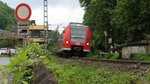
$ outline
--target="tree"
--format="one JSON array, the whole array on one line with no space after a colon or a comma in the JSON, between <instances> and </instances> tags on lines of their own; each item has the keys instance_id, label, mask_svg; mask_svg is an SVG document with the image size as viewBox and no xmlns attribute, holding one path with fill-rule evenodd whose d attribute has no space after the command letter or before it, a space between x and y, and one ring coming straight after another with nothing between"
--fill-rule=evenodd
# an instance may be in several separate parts
<instances>
[{"instance_id":1,"label":"tree","mask_svg":"<svg viewBox=\"0 0 150 84\"><path fill-rule=\"evenodd\" d=\"M121 44L133 42L137 42L145 39L145 34L148 35L150 34L150 12L150 1L148 0L80 0L81 6L85 8L84 23L84 24L89 25L91 26L92 30L93 37L93 41L92 43L95 48L96 49L100 49L104 50L105 40L103 39L106 39L104 35L104 31L107 31L108 35L107 38L112 38L113 40L113 44Z\"/></svg>"},{"instance_id":2,"label":"tree","mask_svg":"<svg viewBox=\"0 0 150 84\"><path fill-rule=\"evenodd\" d=\"M56 52L57 48L58 45L57 45L59 34L60 33L56 30L53 30L48 32L48 36L50 40L50 44L49 47L50 45L50 49L52 52Z\"/></svg>"},{"instance_id":3,"label":"tree","mask_svg":"<svg viewBox=\"0 0 150 84\"><path fill-rule=\"evenodd\" d=\"M84 23L84 24L92 26L91 27L92 32L93 40L92 44L95 50L96 47L96 49L100 49L104 50L106 45L105 40L106 39L104 35L104 31L110 32L111 30L112 29L113 29L112 25L110 23L111 19L112 11L114 8L116 4L116 0L80 0L81 6L84 7L85 7ZM111 36L109 35L108 36L107 38ZM109 34L111 33L107 33Z\"/></svg>"},{"instance_id":4,"label":"tree","mask_svg":"<svg viewBox=\"0 0 150 84\"><path fill-rule=\"evenodd\" d=\"M8 4L4 4L1 0L0 2L0 22L1 20L0 24L0 28L4 30L7 30L5 29L10 30L8 29L13 28L11 27L17 24L17 21L14 14L14 10L8 6L6 5Z\"/></svg>"},{"instance_id":5,"label":"tree","mask_svg":"<svg viewBox=\"0 0 150 84\"><path fill-rule=\"evenodd\" d=\"M14 46L18 43L17 42L16 38L12 37L11 37L4 39L0 39L0 48L5 47L16 47Z\"/></svg>"}]
</instances>

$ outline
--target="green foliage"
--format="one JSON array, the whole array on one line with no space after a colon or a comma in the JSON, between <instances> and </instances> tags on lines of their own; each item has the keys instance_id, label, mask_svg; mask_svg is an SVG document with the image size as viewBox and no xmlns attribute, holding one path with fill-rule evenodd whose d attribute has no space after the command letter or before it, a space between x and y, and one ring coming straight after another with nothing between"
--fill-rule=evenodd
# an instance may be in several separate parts
<instances>
[{"instance_id":1,"label":"green foliage","mask_svg":"<svg viewBox=\"0 0 150 84\"><path fill-rule=\"evenodd\" d=\"M92 45L94 50L98 49L105 50L105 40L104 31L107 31L108 32L108 36L107 38L111 36L110 32L111 30L112 29L113 29L112 25L110 24L111 18L111 14L112 14L111 10L113 10L115 5L116 5L116 4L115 0L80 0L81 6L85 7L84 23L85 24L91 26L92 34L93 38L92 36L93 41L92 39Z\"/></svg>"},{"instance_id":2,"label":"green foliage","mask_svg":"<svg viewBox=\"0 0 150 84\"><path fill-rule=\"evenodd\" d=\"M150 54L138 53L134 54L132 54L131 57L132 60L136 60L145 61L150 61Z\"/></svg>"},{"instance_id":3,"label":"green foliage","mask_svg":"<svg viewBox=\"0 0 150 84\"><path fill-rule=\"evenodd\" d=\"M58 44L57 41L58 43L59 32L56 30L52 31L48 31L50 32L48 33L50 40L51 38L50 43L50 51L52 52L56 52Z\"/></svg>"},{"instance_id":4,"label":"green foliage","mask_svg":"<svg viewBox=\"0 0 150 84\"><path fill-rule=\"evenodd\" d=\"M130 84L131 81L136 80L136 76L132 75L128 73L124 73L118 72L114 73L104 68L95 68L93 64L93 66L83 66L81 67L80 65L73 63L69 63L71 62L67 61L63 64L60 64L56 58L52 57L52 59L51 60L47 62L47 67L52 70L55 74L58 80L58 84Z\"/></svg>"},{"instance_id":5,"label":"green foliage","mask_svg":"<svg viewBox=\"0 0 150 84\"><path fill-rule=\"evenodd\" d=\"M1 69L3 73L3 77L0 81L2 80L6 83L8 82L7 78L11 75L12 75L12 80L10 81L14 84L32 84L33 80L33 74L34 74L33 70L34 66L40 63L46 64L45 65L46 67L53 71L54 75L55 74L58 81L58 84L130 84L132 81L137 80L138 80L137 76L133 75L134 74L120 72L116 71L115 73L105 68L96 68L98 67L94 65L92 66L82 66L75 63L73 63L69 61L67 61L64 63L63 64L54 57L49 58L51 59L50 61L48 56L50 56L47 52L46 53L43 46L35 43L31 44L29 44L19 49L18 50L17 54L15 54L11 60L10 64L7 65L3 67L0 67L0 71ZM148 77L150 76L148 75L147 75Z\"/></svg>"},{"instance_id":6,"label":"green foliage","mask_svg":"<svg viewBox=\"0 0 150 84\"><path fill-rule=\"evenodd\" d=\"M148 73L147 76L150 82L150 73Z\"/></svg>"},{"instance_id":7,"label":"green foliage","mask_svg":"<svg viewBox=\"0 0 150 84\"><path fill-rule=\"evenodd\" d=\"M93 52L90 52L86 58L84 59L99 59L99 57L100 53L97 51Z\"/></svg>"},{"instance_id":8,"label":"green foliage","mask_svg":"<svg viewBox=\"0 0 150 84\"><path fill-rule=\"evenodd\" d=\"M149 9L145 7L149 5L149 1L143 0L118 0L117 3L117 4L114 10L113 9L113 13L111 22L112 24L115 28L116 29L121 33L119 34L124 34L122 35L118 35L117 39L118 38L122 39L122 43L133 42L135 42L140 41L144 39L144 35L145 33L147 34L150 32L146 32L150 29L148 28L147 28L149 24L150 20L148 20L150 12L149 11L150 9ZM121 37L119 36L123 36L123 38ZM144 10L143 8L144 6Z\"/></svg>"},{"instance_id":9,"label":"green foliage","mask_svg":"<svg viewBox=\"0 0 150 84\"><path fill-rule=\"evenodd\" d=\"M1 80L5 79L6 80L10 73L12 76L12 83L15 84L32 84L33 78L32 80L33 76L33 72L34 74L33 70L34 66L43 61L48 55L47 51L46 53L43 46L35 43L32 44L28 44L28 45L23 47L18 50L17 54L14 55L10 63L10 64L7 65L2 68L1 70L6 70L3 73L3 77L5 77Z\"/></svg>"},{"instance_id":10,"label":"green foliage","mask_svg":"<svg viewBox=\"0 0 150 84\"><path fill-rule=\"evenodd\" d=\"M2 39L0 39L0 48L5 47L15 47L15 46L17 42L17 40L15 38L11 37L10 38Z\"/></svg>"},{"instance_id":11,"label":"green foliage","mask_svg":"<svg viewBox=\"0 0 150 84\"><path fill-rule=\"evenodd\" d=\"M150 23L150 1L148 0L80 0L80 2L81 6L85 8L84 23L84 24L92 26L91 27L93 36L92 45L94 50L101 49L101 50L105 50L105 40L104 31L107 31L108 34L107 39L111 37L113 39L113 43L118 44L122 44L131 42L135 42L140 41L145 39L145 34L149 35L150 33L150 27L149 29Z\"/></svg>"},{"instance_id":12,"label":"green foliage","mask_svg":"<svg viewBox=\"0 0 150 84\"><path fill-rule=\"evenodd\" d=\"M100 51L96 51L93 53L89 53L91 54L87 57L85 58L90 59L96 59L94 60L103 59L112 59L113 60L120 59L119 53L112 53L108 54L110 53L105 53Z\"/></svg>"},{"instance_id":13,"label":"green foliage","mask_svg":"<svg viewBox=\"0 0 150 84\"><path fill-rule=\"evenodd\" d=\"M106 58L109 59L119 59L119 53L112 53Z\"/></svg>"},{"instance_id":14,"label":"green foliage","mask_svg":"<svg viewBox=\"0 0 150 84\"><path fill-rule=\"evenodd\" d=\"M6 30L8 30L12 28L13 26L17 24L17 21L14 14L14 9L10 8L6 3L4 4L1 0L0 3L0 22L1 20L0 24L0 28L4 30L8 29Z\"/></svg>"}]
</instances>

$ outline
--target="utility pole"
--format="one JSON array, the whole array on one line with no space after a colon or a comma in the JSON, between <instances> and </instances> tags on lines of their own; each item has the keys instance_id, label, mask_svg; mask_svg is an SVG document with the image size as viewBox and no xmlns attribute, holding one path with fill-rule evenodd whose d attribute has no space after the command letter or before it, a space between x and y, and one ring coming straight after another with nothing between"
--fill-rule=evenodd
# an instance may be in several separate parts
<instances>
[{"instance_id":1,"label":"utility pole","mask_svg":"<svg viewBox=\"0 0 150 84\"><path fill-rule=\"evenodd\" d=\"M48 49L48 1L46 0L44 0L44 24L45 36L45 49Z\"/></svg>"}]
</instances>

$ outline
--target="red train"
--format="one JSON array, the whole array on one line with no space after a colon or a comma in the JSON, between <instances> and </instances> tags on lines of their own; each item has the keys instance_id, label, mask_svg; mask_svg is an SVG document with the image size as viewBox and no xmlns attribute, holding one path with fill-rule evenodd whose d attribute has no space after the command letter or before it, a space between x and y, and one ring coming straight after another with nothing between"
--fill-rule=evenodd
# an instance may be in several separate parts
<instances>
[{"instance_id":1,"label":"red train","mask_svg":"<svg viewBox=\"0 0 150 84\"><path fill-rule=\"evenodd\" d=\"M80 23L70 23L64 30L60 36L58 42L58 55L62 57L69 57L73 56L86 57L87 53L90 52L91 48L90 46L91 36L91 31L89 26L86 26Z\"/></svg>"}]
</instances>

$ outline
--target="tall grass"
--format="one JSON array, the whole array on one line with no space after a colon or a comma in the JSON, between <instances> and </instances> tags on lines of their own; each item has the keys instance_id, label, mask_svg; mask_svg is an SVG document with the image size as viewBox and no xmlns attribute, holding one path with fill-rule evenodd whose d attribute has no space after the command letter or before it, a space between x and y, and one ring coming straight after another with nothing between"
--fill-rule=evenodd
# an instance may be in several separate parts
<instances>
[{"instance_id":1,"label":"tall grass","mask_svg":"<svg viewBox=\"0 0 150 84\"><path fill-rule=\"evenodd\" d=\"M131 59L133 60L146 61L150 61L150 54L138 53L134 54L131 54Z\"/></svg>"}]
</instances>

